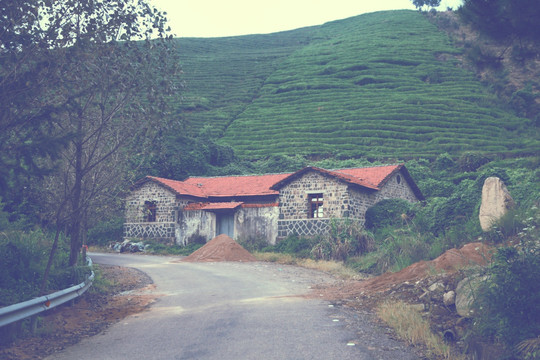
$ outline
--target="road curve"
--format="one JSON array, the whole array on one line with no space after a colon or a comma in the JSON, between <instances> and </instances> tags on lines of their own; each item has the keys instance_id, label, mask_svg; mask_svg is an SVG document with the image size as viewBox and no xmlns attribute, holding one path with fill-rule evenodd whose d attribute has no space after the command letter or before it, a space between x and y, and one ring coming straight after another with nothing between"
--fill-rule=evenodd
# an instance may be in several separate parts
<instances>
[{"instance_id":1,"label":"road curve","mask_svg":"<svg viewBox=\"0 0 540 360\"><path fill-rule=\"evenodd\" d=\"M324 301L297 296L310 292L311 285L324 280L326 275L315 271L295 267L263 263L196 263L178 262L178 258L141 255L115 254L91 254L92 259L96 263L133 267L145 272L152 278L156 286L153 292L160 297L146 312L127 317L105 331L51 356L46 359L201 359L231 360L248 359L264 360L269 359L392 359L414 359L418 358L409 348L388 338L383 330L369 323L367 314L354 313Z\"/></svg>"}]
</instances>

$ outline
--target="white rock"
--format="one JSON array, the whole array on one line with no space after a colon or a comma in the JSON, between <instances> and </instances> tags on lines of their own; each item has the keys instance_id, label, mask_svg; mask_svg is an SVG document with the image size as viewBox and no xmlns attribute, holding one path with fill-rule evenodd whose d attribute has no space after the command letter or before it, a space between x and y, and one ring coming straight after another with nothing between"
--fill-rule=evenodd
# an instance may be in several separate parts
<instances>
[{"instance_id":1,"label":"white rock","mask_svg":"<svg viewBox=\"0 0 540 360\"><path fill-rule=\"evenodd\" d=\"M446 306L450 306L454 304L455 304L456 293L453 291L448 291L450 292L446 292L443 296L443 302Z\"/></svg>"},{"instance_id":2,"label":"white rock","mask_svg":"<svg viewBox=\"0 0 540 360\"><path fill-rule=\"evenodd\" d=\"M485 181L482 190L482 199L479 214L479 219L481 227L483 231L489 231L495 222L499 220L508 210L512 208L515 204L506 187L503 181L497 177L488 177Z\"/></svg>"},{"instance_id":3,"label":"white rock","mask_svg":"<svg viewBox=\"0 0 540 360\"><path fill-rule=\"evenodd\" d=\"M439 282L436 282L434 283L427 289L431 292L443 292L445 289L445 287L443 283Z\"/></svg>"}]
</instances>

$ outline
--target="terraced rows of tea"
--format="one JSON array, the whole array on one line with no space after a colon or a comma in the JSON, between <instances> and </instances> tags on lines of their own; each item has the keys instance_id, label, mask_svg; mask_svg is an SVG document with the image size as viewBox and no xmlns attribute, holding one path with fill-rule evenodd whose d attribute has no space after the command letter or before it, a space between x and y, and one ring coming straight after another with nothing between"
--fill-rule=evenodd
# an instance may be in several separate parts
<instances>
[{"instance_id":1,"label":"terraced rows of tea","mask_svg":"<svg viewBox=\"0 0 540 360\"><path fill-rule=\"evenodd\" d=\"M308 28L294 31L268 35L252 35L222 38L177 38L183 72L183 79L185 88L184 98L177 106L177 115L195 135L205 125L211 126L213 134L220 135L231 122L253 101L267 77L271 75L281 61L298 48L308 44L310 32Z\"/></svg>"},{"instance_id":2,"label":"terraced rows of tea","mask_svg":"<svg viewBox=\"0 0 540 360\"><path fill-rule=\"evenodd\" d=\"M185 79L189 90L186 94L187 101L179 112L193 126L212 125L215 135L222 135L221 141L234 147L239 156L254 158L275 154L329 155L343 157L383 157L404 158L479 150L486 152L519 153L533 151L539 147L539 141L527 133L527 120L515 116L500 106L496 97L487 91L472 73L458 66L459 50L453 47L448 38L419 13L411 11L392 11L367 14L314 27L276 34L214 39L182 39Z\"/></svg>"}]
</instances>

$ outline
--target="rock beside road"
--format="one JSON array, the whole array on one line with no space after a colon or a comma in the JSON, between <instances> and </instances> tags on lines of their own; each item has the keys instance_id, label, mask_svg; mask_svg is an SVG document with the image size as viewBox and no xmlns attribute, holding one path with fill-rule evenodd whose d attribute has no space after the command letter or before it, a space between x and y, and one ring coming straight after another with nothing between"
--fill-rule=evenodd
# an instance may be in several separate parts
<instances>
[{"instance_id":1,"label":"rock beside road","mask_svg":"<svg viewBox=\"0 0 540 360\"><path fill-rule=\"evenodd\" d=\"M507 213L507 211L515 206L515 204L503 181L497 177L488 177L484 182L482 190L482 195L481 206L479 212L479 219L481 227L483 231L489 231L498 220Z\"/></svg>"}]
</instances>

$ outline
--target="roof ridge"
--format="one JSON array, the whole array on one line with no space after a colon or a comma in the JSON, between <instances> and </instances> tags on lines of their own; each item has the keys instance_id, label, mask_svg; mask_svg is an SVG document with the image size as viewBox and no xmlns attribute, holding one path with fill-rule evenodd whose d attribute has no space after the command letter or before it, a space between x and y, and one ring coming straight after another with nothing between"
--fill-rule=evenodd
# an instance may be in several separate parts
<instances>
[{"instance_id":1,"label":"roof ridge","mask_svg":"<svg viewBox=\"0 0 540 360\"><path fill-rule=\"evenodd\" d=\"M211 176L196 176L194 177L190 176L184 180L179 182L183 182L190 179L211 179L224 178L239 177L260 176L284 175L286 175L293 174L290 172L283 172L281 173L277 173L257 174L252 174L232 175Z\"/></svg>"},{"instance_id":2,"label":"roof ridge","mask_svg":"<svg viewBox=\"0 0 540 360\"><path fill-rule=\"evenodd\" d=\"M369 166L362 166L345 168L333 169L329 171L332 171L346 170L355 169L365 169L381 167L397 166L405 164L403 163L396 163L392 164L384 164Z\"/></svg>"}]
</instances>

